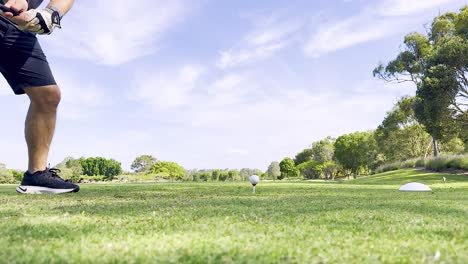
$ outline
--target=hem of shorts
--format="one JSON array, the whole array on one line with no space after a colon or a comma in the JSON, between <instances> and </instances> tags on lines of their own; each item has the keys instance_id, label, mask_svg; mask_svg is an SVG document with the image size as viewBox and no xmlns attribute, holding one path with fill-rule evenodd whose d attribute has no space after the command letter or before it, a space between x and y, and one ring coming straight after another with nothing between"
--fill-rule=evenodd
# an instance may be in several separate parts
<instances>
[{"instance_id":1,"label":"hem of shorts","mask_svg":"<svg viewBox=\"0 0 468 264\"><path fill-rule=\"evenodd\" d=\"M21 86L19 87L15 87L17 88L13 89L14 94L17 95L21 95L25 94L24 88L28 87L26 86Z\"/></svg>"},{"instance_id":2,"label":"hem of shorts","mask_svg":"<svg viewBox=\"0 0 468 264\"><path fill-rule=\"evenodd\" d=\"M24 89L30 87L38 87L45 86L56 85L55 81L54 83L50 83L37 85L24 84L16 86L13 90L14 94L17 95L21 95L25 94L25 93Z\"/></svg>"}]
</instances>

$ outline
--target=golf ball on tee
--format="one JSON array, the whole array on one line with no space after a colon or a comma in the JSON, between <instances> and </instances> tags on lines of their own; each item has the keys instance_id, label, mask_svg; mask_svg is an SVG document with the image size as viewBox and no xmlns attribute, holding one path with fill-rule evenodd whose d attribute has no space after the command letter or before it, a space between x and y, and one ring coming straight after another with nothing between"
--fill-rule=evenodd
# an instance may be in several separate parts
<instances>
[{"instance_id":1,"label":"golf ball on tee","mask_svg":"<svg viewBox=\"0 0 468 264\"><path fill-rule=\"evenodd\" d=\"M255 186L255 185L259 183L260 180L258 175L251 175L249 179L251 184Z\"/></svg>"}]
</instances>

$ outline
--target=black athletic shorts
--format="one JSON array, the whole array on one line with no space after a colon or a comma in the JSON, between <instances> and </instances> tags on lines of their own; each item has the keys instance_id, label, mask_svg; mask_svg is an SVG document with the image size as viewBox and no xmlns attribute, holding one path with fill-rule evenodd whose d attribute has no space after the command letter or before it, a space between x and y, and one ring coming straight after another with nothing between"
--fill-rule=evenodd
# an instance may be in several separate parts
<instances>
[{"instance_id":1,"label":"black athletic shorts","mask_svg":"<svg viewBox=\"0 0 468 264\"><path fill-rule=\"evenodd\" d=\"M46 58L34 33L20 31L14 24L7 22L4 17L0 17L0 71L12 88L15 94L24 94L24 88L38 86L56 85L56 83L53 76ZM1 90L5 87L0 87Z\"/></svg>"}]
</instances>

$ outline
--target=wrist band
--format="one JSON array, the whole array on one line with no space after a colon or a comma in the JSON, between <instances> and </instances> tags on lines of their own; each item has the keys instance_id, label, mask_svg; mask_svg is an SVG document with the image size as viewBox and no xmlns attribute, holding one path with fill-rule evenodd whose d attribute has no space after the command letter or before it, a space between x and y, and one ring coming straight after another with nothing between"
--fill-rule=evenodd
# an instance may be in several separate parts
<instances>
[{"instance_id":1,"label":"wrist band","mask_svg":"<svg viewBox=\"0 0 468 264\"><path fill-rule=\"evenodd\" d=\"M46 7L53 11L57 12L59 14L60 20L63 16L63 14L61 10L54 6L50 6Z\"/></svg>"}]
</instances>

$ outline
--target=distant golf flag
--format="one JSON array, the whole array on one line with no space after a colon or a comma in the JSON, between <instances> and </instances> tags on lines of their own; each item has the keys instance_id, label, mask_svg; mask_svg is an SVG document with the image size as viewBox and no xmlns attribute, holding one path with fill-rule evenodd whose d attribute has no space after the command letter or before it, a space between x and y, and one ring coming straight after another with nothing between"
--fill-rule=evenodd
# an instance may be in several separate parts
<instances>
[{"instance_id":1,"label":"distant golf flag","mask_svg":"<svg viewBox=\"0 0 468 264\"><path fill-rule=\"evenodd\" d=\"M251 185L252 183L253 189L253 193L257 192L256 191L256 185L258 184L260 180L258 175L253 175L249 178Z\"/></svg>"}]
</instances>

